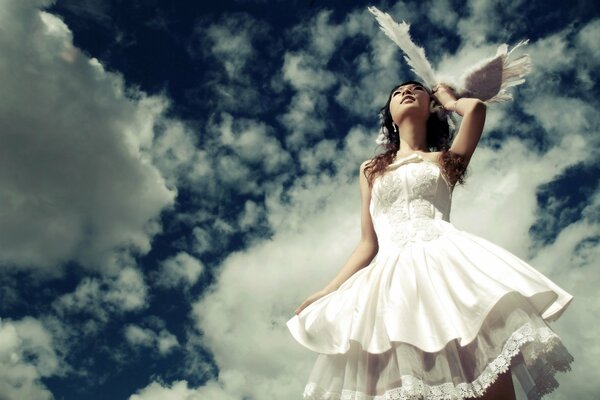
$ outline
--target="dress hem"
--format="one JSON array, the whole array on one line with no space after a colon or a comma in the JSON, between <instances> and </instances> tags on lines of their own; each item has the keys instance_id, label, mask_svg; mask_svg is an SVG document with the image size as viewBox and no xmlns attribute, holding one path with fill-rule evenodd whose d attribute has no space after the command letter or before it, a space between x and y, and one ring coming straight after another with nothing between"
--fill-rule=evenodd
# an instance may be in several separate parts
<instances>
[{"instance_id":1,"label":"dress hem","mask_svg":"<svg viewBox=\"0 0 600 400\"><path fill-rule=\"evenodd\" d=\"M551 392L558 387L558 382L553 378L557 371L565 372L571 370L570 364L575 360L563 346L559 336L549 328L545 327L534 329L528 322L514 332L506 342L501 352L483 371L475 380L469 383L465 382L455 385L450 382L440 385L431 386L426 384L418 378L410 375L402 375L399 387L388 390L383 395L369 395L358 391L344 390L340 393L325 390L319 387L314 382L310 382L306 385L303 395L303 400L415 400L424 398L432 400L462 399L480 397L498 378L501 374L507 371L519 353L524 353L528 363L533 363L542 356L549 354L552 362L547 364L542 375L536 377L534 384L527 389L527 399L538 399ZM536 342L542 345L541 349L534 347L525 350L525 345Z\"/></svg>"},{"instance_id":2,"label":"dress hem","mask_svg":"<svg viewBox=\"0 0 600 400\"><path fill-rule=\"evenodd\" d=\"M541 318L547 321L554 321L564 312L573 299L573 295L566 300L560 298L560 294L552 290L537 292L527 297L518 291L508 291L490 302L490 306L481 314L486 316L472 325L476 326L473 334L452 337L443 343L435 348L427 347L406 339L391 339L390 342L402 342L407 343L419 348L424 351L431 352L436 352L441 350L450 342L458 339L461 346L465 346L472 342L477 336L486 319L494 308L499 305L505 297L517 294L530 301L535 296L546 294L555 294L554 299L541 309L537 310ZM299 315L295 315L287 324L289 330L296 341L306 348L316 353L332 355L337 354L345 354L350 348L350 341L358 342L366 351L375 354L382 353L389 350L392 346L382 350L374 351L369 351L362 342L351 338L347 340L343 347L337 347L326 350L312 345L300 323ZM548 314L551 309L552 311Z\"/></svg>"}]
</instances>

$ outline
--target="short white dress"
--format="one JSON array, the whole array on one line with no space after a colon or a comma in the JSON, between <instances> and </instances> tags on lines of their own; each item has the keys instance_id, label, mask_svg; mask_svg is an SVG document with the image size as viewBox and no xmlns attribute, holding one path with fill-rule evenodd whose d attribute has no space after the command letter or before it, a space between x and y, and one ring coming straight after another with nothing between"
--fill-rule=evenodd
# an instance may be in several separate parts
<instances>
[{"instance_id":1,"label":"short white dress","mask_svg":"<svg viewBox=\"0 0 600 400\"><path fill-rule=\"evenodd\" d=\"M335 291L315 301L287 322L290 333L302 345L318 354L303 394L303 399L355 400L412 399L460 399L481 397L498 376L510 367L514 380L528 399L539 399L559 386L554 376L557 371L568 371L573 358L548 322L556 320L574 297L517 256L485 239L458 229L449 222L452 190L437 164L414 153L391 164L385 174L373 181L370 210L379 245L379 251L371 263L351 276Z\"/></svg>"}]
</instances>

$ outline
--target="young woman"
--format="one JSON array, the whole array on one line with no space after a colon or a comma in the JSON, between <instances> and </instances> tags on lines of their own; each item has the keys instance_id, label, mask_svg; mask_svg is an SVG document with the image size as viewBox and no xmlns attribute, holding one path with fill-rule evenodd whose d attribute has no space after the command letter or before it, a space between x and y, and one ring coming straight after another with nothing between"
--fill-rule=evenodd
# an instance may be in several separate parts
<instances>
[{"instance_id":1,"label":"young woman","mask_svg":"<svg viewBox=\"0 0 600 400\"><path fill-rule=\"evenodd\" d=\"M431 91L419 81L407 81L394 88L380 114L385 151L360 165L361 217L361 239L348 261L326 287L310 296L299 306L287 325L294 339L318 355L304 392L304 399L515 399L513 377L528 399L539 398L557 387L554 372L568 370L573 359L557 335L547 324L561 315L573 297L527 263L506 250L484 239L453 227L449 218L453 188L463 182L467 167L484 129L486 106L479 99L457 97L451 88L440 84ZM460 128L455 138L450 137L448 126L434 109L441 106L462 116Z\"/></svg>"}]
</instances>

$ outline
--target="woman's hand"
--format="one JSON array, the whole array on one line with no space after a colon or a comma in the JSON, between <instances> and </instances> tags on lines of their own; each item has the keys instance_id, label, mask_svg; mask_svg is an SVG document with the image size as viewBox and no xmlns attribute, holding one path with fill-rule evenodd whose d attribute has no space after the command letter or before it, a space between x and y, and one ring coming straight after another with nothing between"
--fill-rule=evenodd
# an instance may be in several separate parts
<instances>
[{"instance_id":1,"label":"woman's hand","mask_svg":"<svg viewBox=\"0 0 600 400\"><path fill-rule=\"evenodd\" d=\"M296 314L298 314L305 308L317 300L325 296L330 293L332 292L330 291L325 290L321 290L317 292L316 292L308 297L295 311Z\"/></svg>"},{"instance_id":2,"label":"woman's hand","mask_svg":"<svg viewBox=\"0 0 600 400\"><path fill-rule=\"evenodd\" d=\"M436 84L432 89L432 96L447 110L454 111L456 104L457 100L457 96L454 90L450 86L443 84Z\"/></svg>"}]
</instances>

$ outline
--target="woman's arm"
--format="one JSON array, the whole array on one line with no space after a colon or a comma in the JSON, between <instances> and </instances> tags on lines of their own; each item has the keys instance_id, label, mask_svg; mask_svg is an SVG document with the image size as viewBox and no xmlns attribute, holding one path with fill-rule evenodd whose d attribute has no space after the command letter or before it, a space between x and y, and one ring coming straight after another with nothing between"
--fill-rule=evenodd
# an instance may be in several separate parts
<instances>
[{"instance_id":1,"label":"woman's arm","mask_svg":"<svg viewBox=\"0 0 600 400\"><path fill-rule=\"evenodd\" d=\"M440 86L434 94L437 100L448 110L454 111L463 117L459 130L450 148L451 151L464 157L466 162L465 167L469 162L479 142L484 127L486 115L486 104L479 99L473 98L461 98L457 100L455 95L452 90L444 86Z\"/></svg>"},{"instance_id":2,"label":"woman's arm","mask_svg":"<svg viewBox=\"0 0 600 400\"><path fill-rule=\"evenodd\" d=\"M367 160L360 166L360 176L359 180L360 184L361 200L361 237L357 246L350 257L332 281L322 289L311 295L295 310L295 314L300 314L304 309L317 300L338 289L341 284L360 269L368 265L378 252L378 243L376 234L374 230L369 210L371 195L371 190L364 174L364 170Z\"/></svg>"},{"instance_id":3,"label":"woman's arm","mask_svg":"<svg viewBox=\"0 0 600 400\"><path fill-rule=\"evenodd\" d=\"M373 225L369 209L371 197L371 189L367 180L364 174L364 169L368 161L364 161L359 168L360 176L359 180L361 197L361 237L359 242L352 254L335 277L323 290L327 292L335 291L344 282L355 273L369 264L378 252L378 240Z\"/></svg>"}]
</instances>

